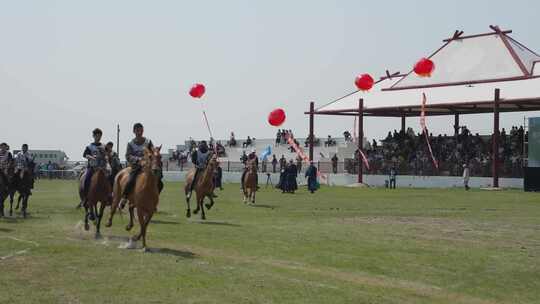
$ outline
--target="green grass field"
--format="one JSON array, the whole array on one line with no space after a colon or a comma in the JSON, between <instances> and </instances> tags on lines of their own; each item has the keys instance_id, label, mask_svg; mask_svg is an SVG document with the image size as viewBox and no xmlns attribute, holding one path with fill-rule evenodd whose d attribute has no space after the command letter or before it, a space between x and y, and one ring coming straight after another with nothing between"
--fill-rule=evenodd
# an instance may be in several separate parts
<instances>
[{"instance_id":1,"label":"green grass field","mask_svg":"<svg viewBox=\"0 0 540 304\"><path fill-rule=\"evenodd\" d=\"M130 234L124 230L128 214L116 217L112 228L103 228L104 239L94 240L93 227L86 233L82 227L83 210L76 210L76 183L63 181L38 181L30 205L30 219L0 218L0 256L4 257L0 262L0 303L540 303L540 195L515 190L496 192L472 190L376 189L324 188L313 196L304 189L291 196L267 188L259 192L257 206L243 205L237 185L228 185L219 195L214 208L207 213L207 222L201 222L198 215L188 220L185 216L185 206L180 183L167 183L157 213L149 227L147 242L152 251L118 249L132 233L138 232L138 224Z\"/></svg>"}]
</instances>

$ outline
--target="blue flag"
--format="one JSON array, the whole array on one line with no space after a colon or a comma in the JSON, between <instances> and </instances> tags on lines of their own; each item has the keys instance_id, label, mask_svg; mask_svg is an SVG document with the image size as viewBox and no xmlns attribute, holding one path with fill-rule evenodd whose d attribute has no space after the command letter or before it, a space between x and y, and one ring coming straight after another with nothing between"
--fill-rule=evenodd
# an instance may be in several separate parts
<instances>
[{"instance_id":1,"label":"blue flag","mask_svg":"<svg viewBox=\"0 0 540 304\"><path fill-rule=\"evenodd\" d=\"M265 160L266 158L272 154L272 150L271 146L267 146L262 152L260 156L261 160Z\"/></svg>"}]
</instances>

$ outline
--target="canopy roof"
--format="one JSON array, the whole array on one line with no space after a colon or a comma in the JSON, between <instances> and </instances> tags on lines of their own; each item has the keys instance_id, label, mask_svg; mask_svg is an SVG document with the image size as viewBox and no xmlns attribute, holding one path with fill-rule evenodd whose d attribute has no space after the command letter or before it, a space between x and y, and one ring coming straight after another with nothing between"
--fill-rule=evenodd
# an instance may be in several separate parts
<instances>
[{"instance_id":1,"label":"canopy roof","mask_svg":"<svg viewBox=\"0 0 540 304\"><path fill-rule=\"evenodd\" d=\"M500 88L500 112L540 110L540 65L536 67L540 60L540 56L508 35L512 31L502 31L492 25L493 32L469 36L461 36L463 32L456 32L452 38L444 40L444 45L428 57L434 62L436 67L432 77L420 77L411 71L406 75L395 74L382 77L369 92L356 91L315 110L315 114L340 115L358 115L358 99L364 99L364 116L420 116L422 92L427 94L426 115L439 115L481 113L492 112L494 104L494 90Z\"/></svg>"}]
</instances>

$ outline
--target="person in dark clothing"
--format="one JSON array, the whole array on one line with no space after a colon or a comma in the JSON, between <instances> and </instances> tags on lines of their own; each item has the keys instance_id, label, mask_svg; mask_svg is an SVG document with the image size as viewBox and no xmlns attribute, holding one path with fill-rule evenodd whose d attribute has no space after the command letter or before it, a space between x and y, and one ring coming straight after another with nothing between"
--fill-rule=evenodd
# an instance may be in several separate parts
<instances>
[{"instance_id":1,"label":"person in dark clothing","mask_svg":"<svg viewBox=\"0 0 540 304\"><path fill-rule=\"evenodd\" d=\"M191 156L192 158L192 162L196 169L193 179L190 186L190 190L187 196L188 200L191 196L193 190L198 180L199 175L203 172L206 167L211 155L211 151L208 148L206 141L202 140L199 144L197 151L193 152ZM214 193L212 197L217 197Z\"/></svg>"},{"instance_id":2,"label":"person in dark clothing","mask_svg":"<svg viewBox=\"0 0 540 304\"><path fill-rule=\"evenodd\" d=\"M128 197L135 185L137 176L142 172L141 162L144 156L145 149L152 149L153 147L152 141L150 139L143 137L144 129L143 125L140 123L135 123L133 127L133 131L135 138L128 143L126 151L126 159L131 169L129 176L128 181L124 190L122 194L122 200L120 204L121 210L127 202ZM160 193L163 188L162 175L158 181L158 187Z\"/></svg>"},{"instance_id":3,"label":"person in dark clothing","mask_svg":"<svg viewBox=\"0 0 540 304\"><path fill-rule=\"evenodd\" d=\"M88 160L88 164L85 173L85 177L83 187L83 192L85 198L88 195L91 179L94 173L98 169L105 169L107 164L105 149L100 141L102 136L102 132L99 128L95 128L92 133L94 141L86 147L83 153L83 157Z\"/></svg>"},{"instance_id":4,"label":"person in dark clothing","mask_svg":"<svg viewBox=\"0 0 540 304\"><path fill-rule=\"evenodd\" d=\"M286 187L287 191L285 192L294 193L297 189L298 188L297 181L297 173L298 175L297 167L294 163L293 160L290 160L289 164L286 169Z\"/></svg>"},{"instance_id":5,"label":"person in dark clothing","mask_svg":"<svg viewBox=\"0 0 540 304\"><path fill-rule=\"evenodd\" d=\"M333 154L335 155L331 158L332 165L332 169L334 174L337 174L338 160L337 154Z\"/></svg>"},{"instance_id":6,"label":"person in dark clothing","mask_svg":"<svg viewBox=\"0 0 540 304\"><path fill-rule=\"evenodd\" d=\"M216 171L214 173L214 187L216 188L220 188L218 189L223 190L222 181L222 169L219 163L217 163Z\"/></svg>"},{"instance_id":7,"label":"person in dark clothing","mask_svg":"<svg viewBox=\"0 0 540 304\"><path fill-rule=\"evenodd\" d=\"M308 190L312 193L313 193L318 189L317 174L317 169L314 165L313 161L311 161L309 166L307 170L306 171L305 176L307 179L307 184Z\"/></svg>"},{"instance_id":8,"label":"person in dark clothing","mask_svg":"<svg viewBox=\"0 0 540 304\"><path fill-rule=\"evenodd\" d=\"M280 171L284 169L285 169L285 168L287 164L287 162L283 154L279 161L280 169Z\"/></svg>"},{"instance_id":9,"label":"person in dark clothing","mask_svg":"<svg viewBox=\"0 0 540 304\"><path fill-rule=\"evenodd\" d=\"M272 168L273 173L276 173L276 167L278 163L277 159L275 154L274 153L273 158L271 164L272 162L272 167L273 169Z\"/></svg>"}]
</instances>

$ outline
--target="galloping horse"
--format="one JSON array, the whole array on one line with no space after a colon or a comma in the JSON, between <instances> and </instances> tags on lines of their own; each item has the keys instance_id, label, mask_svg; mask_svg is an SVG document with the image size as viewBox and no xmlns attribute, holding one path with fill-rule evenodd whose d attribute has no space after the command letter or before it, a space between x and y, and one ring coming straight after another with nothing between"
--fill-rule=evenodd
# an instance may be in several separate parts
<instances>
[{"instance_id":1,"label":"galloping horse","mask_svg":"<svg viewBox=\"0 0 540 304\"><path fill-rule=\"evenodd\" d=\"M34 175L35 163L32 159L28 163L28 168L23 171L22 179L18 173L14 177L15 179L13 183L14 188L12 192L10 192L10 216L13 212L13 204L15 192L16 190L19 194L19 195L15 209L18 210L20 202L22 201L22 210L23 217L26 217L27 215L28 200L32 193L31 190L33 188L34 180Z\"/></svg>"},{"instance_id":2,"label":"galloping horse","mask_svg":"<svg viewBox=\"0 0 540 304\"><path fill-rule=\"evenodd\" d=\"M160 155L161 146L159 147L154 147L150 149L146 148L144 152L144 156L141 162L142 167L142 171L137 177L135 186L132 192L128 195L129 205L130 221L126 228L129 232L133 227L134 209L137 208L137 214L140 226L140 232L137 236L133 236L131 240L136 241L142 239L143 249L146 249L146 235L147 227L155 211L159 202L159 189L158 184L161 174L162 169L161 154ZM123 191L128 181L131 168L128 167L119 172L115 179L113 191L113 201L110 216L106 226L110 228L116 210L122 198Z\"/></svg>"},{"instance_id":3,"label":"galloping horse","mask_svg":"<svg viewBox=\"0 0 540 304\"><path fill-rule=\"evenodd\" d=\"M192 213L197 214L201 209L201 219L205 220L206 218L203 204L205 196L209 198L211 203L206 205L206 207L209 211L214 204L213 196L214 184L214 172L217 166L217 159L215 154L210 157L210 159L206 167L203 172L199 176L197 182L194 186L194 190L196 194L197 207ZM189 218L191 216L190 203L190 199L187 195L190 189L196 169L194 168L187 173L186 180L185 190L187 206L186 216Z\"/></svg>"},{"instance_id":4,"label":"galloping horse","mask_svg":"<svg viewBox=\"0 0 540 304\"><path fill-rule=\"evenodd\" d=\"M4 203L7 197L11 195L14 191L14 171L12 167L11 167L7 169L7 175L5 175L5 180L0 178L0 217L4 217Z\"/></svg>"},{"instance_id":5,"label":"galloping horse","mask_svg":"<svg viewBox=\"0 0 540 304\"><path fill-rule=\"evenodd\" d=\"M244 203L251 201L251 203L255 204L255 199L257 188L256 178L257 176L257 167L255 159L248 161L247 166L248 166L248 170L245 175L243 181L243 185Z\"/></svg>"},{"instance_id":6,"label":"galloping horse","mask_svg":"<svg viewBox=\"0 0 540 304\"><path fill-rule=\"evenodd\" d=\"M93 174L90 181L89 189L86 190L86 197L84 197L83 190L85 177L87 173L81 174L79 185L79 193L81 197L81 203L85 209L84 227L88 232L89 228L88 219L95 220L96 226L95 238L100 238L100 226L104 211L104 210L107 205L111 205L111 198L112 189L107 174L106 169L102 168L97 168ZM98 213L97 205L99 201L100 207Z\"/></svg>"}]
</instances>

